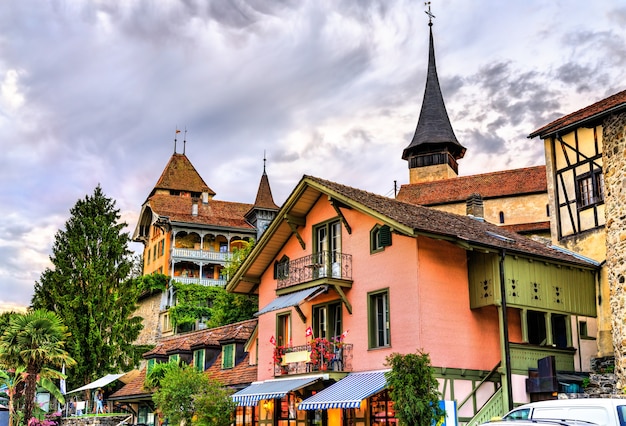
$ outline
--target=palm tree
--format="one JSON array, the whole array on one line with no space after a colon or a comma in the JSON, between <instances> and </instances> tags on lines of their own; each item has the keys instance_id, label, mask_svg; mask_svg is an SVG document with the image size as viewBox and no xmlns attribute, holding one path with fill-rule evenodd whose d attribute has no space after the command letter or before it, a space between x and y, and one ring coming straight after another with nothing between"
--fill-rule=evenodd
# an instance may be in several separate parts
<instances>
[{"instance_id":1,"label":"palm tree","mask_svg":"<svg viewBox=\"0 0 626 426\"><path fill-rule=\"evenodd\" d=\"M19 367L11 371L6 371L0 370L0 385L3 385L7 387L6 393L8 397L9 405L9 421L8 426L12 426L16 418L17 412L15 407L16 403L16 396L18 392L19 386L23 383L25 375L25 367Z\"/></svg>"},{"instance_id":2,"label":"palm tree","mask_svg":"<svg viewBox=\"0 0 626 426\"><path fill-rule=\"evenodd\" d=\"M49 384L47 380L39 380L58 376L58 372L49 367L61 367L63 363L74 366L75 362L64 348L66 339L70 336L60 317L54 313L44 310L31 310L24 314L14 315L4 333L0 338L0 362L13 368L24 367L25 371L24 406L24 419L30 419L34 410L36 389L37 382Z\"/></svg>"}]
</instances>

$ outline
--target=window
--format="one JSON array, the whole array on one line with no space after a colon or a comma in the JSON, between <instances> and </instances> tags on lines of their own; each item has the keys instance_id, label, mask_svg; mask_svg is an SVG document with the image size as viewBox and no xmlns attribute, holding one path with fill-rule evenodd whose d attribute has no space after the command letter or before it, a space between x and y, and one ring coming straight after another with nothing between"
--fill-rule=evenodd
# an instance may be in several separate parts
<instances>
[{"instance_id":1,"label":"window","mask_svg":"<svg viewBox=\"0 0 626 426\"><path fill-rule=\"evenodd\" d=\"M235 344L227 344L222 347L222 369L229 369L235 367Z\"/></svg>"},{"instance_id":2,"label":"window","mask_svg":"<svg viewBox=\"0 0 626 426\"><path fill-rule=\"evenodd\" d=\"M339 220L336 220L315 226L314 231L315 242L314 247L315 251L314 255L315 263L320 266L315 270L316 278L328 276L331 272L333 277L341 277L341 225Z\"/></svg>"},{"instance_id":3,"label":"window","mask_svg":"<svg viewBox=\"0 0 626 426\"><path fill-rule=\"evenodd\" d=\"M395 417L394 401L390 398L388 391L384 390L370 398L370 403L371 411L370 418L373 419L372 424L377 425L396 425L399 423Z\"/></svg>"},{"instance_id":4,"label":"window","mask_svg":"<svg viewBox=\"0 0 626 426\"><path fill-rule=\"evenodd\" d=\"M342 309L341 302L333 302L328 304L313 306L313 330L314 336L330 340L333 338L338 338L342 333Z\"/></svg>"},{"instance_id":5,"label":"window","mask_svg":"<svg viewBox=\"0 0 626 426\"><path fill-rule=\"evenodd\" d=\"M235 425L252 426L257 425L259 418L259 405L252 407L239 406L236 408L235 421Z\"/></svg>"},{"instance_id":6,"label":"window","mask_svg":"<svg viewBox=\"0 0 626 426\"><path fill-rule=\"evenodd\" d=\"M148 248L147 252L146 263L149 264L150 264L151 256L151 248Z\"/></svg>"},{"instance_id":7,"label":"window","mask_svg":"<svg viewBox=\"0 0 626 426\"><path fill-rule=\"evenodd\" d=\"M179 359L179 354L173 354L175 355L170 355L168 359L168 362L174 362L178 363L180 358Z\"/></svg>"},{"instance_id":8,"label":"window","mask_svg":"<svg viewBox=\"0 0 626 426\"><path fill-rule=\"evenodd\" d=\"M525 315L526 319L525 325L527 332L528 343L536 345L546 346L553 346L559 348L566 348L571 347L571 333L569 323L569 318L567 315L528 310Z\"/></svg>"},{"instance_id":9,"label":"window","mask_svg":"<svg viewBox=\"0 0 626 426\"><path fill-rule=\"evenodd\" d=\"M368 310L369 342L369 348L387 347L390 346L390 327L389 304L389 293L388 289L371 293L368 294Z\"/></svg>"},{"instance_id":10,"label":"window","mask_svg":"<svg viewBox=\"0 0 626 426\"><path fill-rule=\"evenodd\" d=\"M148 359L147 363L146 374L149 375L154 367L155 363L156 365L156 359L154 358L150 358L152 359Z\"/></svg>"},{"instance_id":11,"label":"window","mask_svg":"<svg viewBox=\"0 0 626 426\"><path fill-rule=\"evenodd\" d=\"M370 232L370 249L371 253L382 251L386 246L390 246L392 242L391 239L391 230L389 226L385 225L375 225Z\"/></svg>"},{"instance_id":12,"label":"window","mask_svg":"<svg viewBox=\"0 0 626 426\"><path fill-rule=\"evenodd\" d=\"M199 371L203 372L205 368L205 349L202 349L194 351L193 356L193 364L195 368Z\"/></svg>"},{"instance_id":13,"label":"window","mask_svg":"<svg viewBox=\"0 0 626 426\"><path fill-rule=\"evenodd\" d=\"M280 260L281 261L276 261L274 265L274 278L279 280L283 280L289 278L289 263L290 259L284 254Z\"/></svg>"},{"instance_id":14,"label":"window","mask_svg":"<svg viewBox=\"0 0 626 426\"><path fill-rule=\"evenodd\" d=\"M504 224L505 222L505 218L504 213L505 212L501 211L499 213L499 222L500 224Z\"/></svg>"},{"instance_id":15,"label":"window","mask_svg":"<svg viewBox=\"0 0 626 426\"><path fill-rule=\"evenodd\" d=\"M604 181L603 174L601 169L597 169L592 172L584 174L576 178L576 191L578 207L583 208L603 203L604 201Z\"/></svg>"},{"instance_id":16,"label":"window","mask_svg":"<svg viewBox=\"0 0 626 426\"><path fill-rule=\"evenodd\" d=\"M291 314L289 313L277 314L277 328L276 332L277 338L277 346L285 346L289 344L291 339Z\"/></svg>"}]
</instances>

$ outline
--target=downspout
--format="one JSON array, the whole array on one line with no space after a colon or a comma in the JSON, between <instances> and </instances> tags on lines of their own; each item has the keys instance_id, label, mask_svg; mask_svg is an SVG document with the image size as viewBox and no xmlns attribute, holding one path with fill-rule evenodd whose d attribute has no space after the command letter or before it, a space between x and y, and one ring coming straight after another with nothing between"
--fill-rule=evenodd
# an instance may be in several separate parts
<instances>
[{"instance_id":1,"label":"downspout","mask_svg":"<svg viewBox=\"0 0 626 426\"><path fill-rule=\"evenodd\" d=\"M501 312L500 316L501 328L501 338L503 341L502 348L503 352L502 356L503 362L503 366L505 373L505 381L504 386L506 387L505 391L506 399L503 406L507 407L507 412L513 409L513 399L511 383L512 379L510 366L511 362L510 351L508 327L506 293L504 263L506 253L506 249L502 249L500 253L499 270L501 302Z\"/></svg>"}]
</instances>

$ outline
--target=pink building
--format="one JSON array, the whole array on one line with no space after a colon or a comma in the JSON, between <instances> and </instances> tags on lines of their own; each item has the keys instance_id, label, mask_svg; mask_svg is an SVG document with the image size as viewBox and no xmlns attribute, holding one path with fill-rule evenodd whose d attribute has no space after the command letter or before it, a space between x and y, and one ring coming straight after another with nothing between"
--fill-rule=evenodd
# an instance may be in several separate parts
<instances>
[{"instance_id":1,"label":"pink building","mask_svg":"<svg viewBox=\"0 0 626 426\"><path fill-rule=\"evenodd\" d=\"M456 403L457 419L464 424L503 414L514 402L528 401L538 360L551 356L557 372L576 372L577 336L572 324L575 316L595 316L595 264L473 217L452 214L402 202L306 175L293 191L249 257L228 284L228 291L259 294L257 346L249 349L257 354L258 381L233 396L244 407L258 407L258 424L371 424L396 423L393 407L385 389L386 357L393 353L412 353L419 349L429 353L441 385L442 399Z\"/></svg>"}]
</instances>

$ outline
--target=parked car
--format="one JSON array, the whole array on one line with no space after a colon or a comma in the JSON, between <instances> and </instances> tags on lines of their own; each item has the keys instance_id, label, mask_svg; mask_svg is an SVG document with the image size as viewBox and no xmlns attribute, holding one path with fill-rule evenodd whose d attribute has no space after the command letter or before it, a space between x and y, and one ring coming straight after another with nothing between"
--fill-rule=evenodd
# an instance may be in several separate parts
<instances>
[{"instance_id":1,"label":"parked car","mask_svg":"<svg viewBox=\"0 0 626 426\"><path fill-rule=\"evenodd\" d=\"M495 419L491 421L483 424L480 426L599 426L595 423L578 420L541 419L535 419L513 420Z\"/></svg>"},{"instance_id":2,"label":"parked car","mask_svg":"<svg viewBox=\"0 0 626 426\"><path fill-rule=\"evenodd\" d=\"M626 399L612 398L580 398L578 399L566 399L550 400L531 403L523 405L512 410L501 419L503 420L566 419L584 421L595 423L601 426L626 426Z\"/></svg>"}]
</instances>

